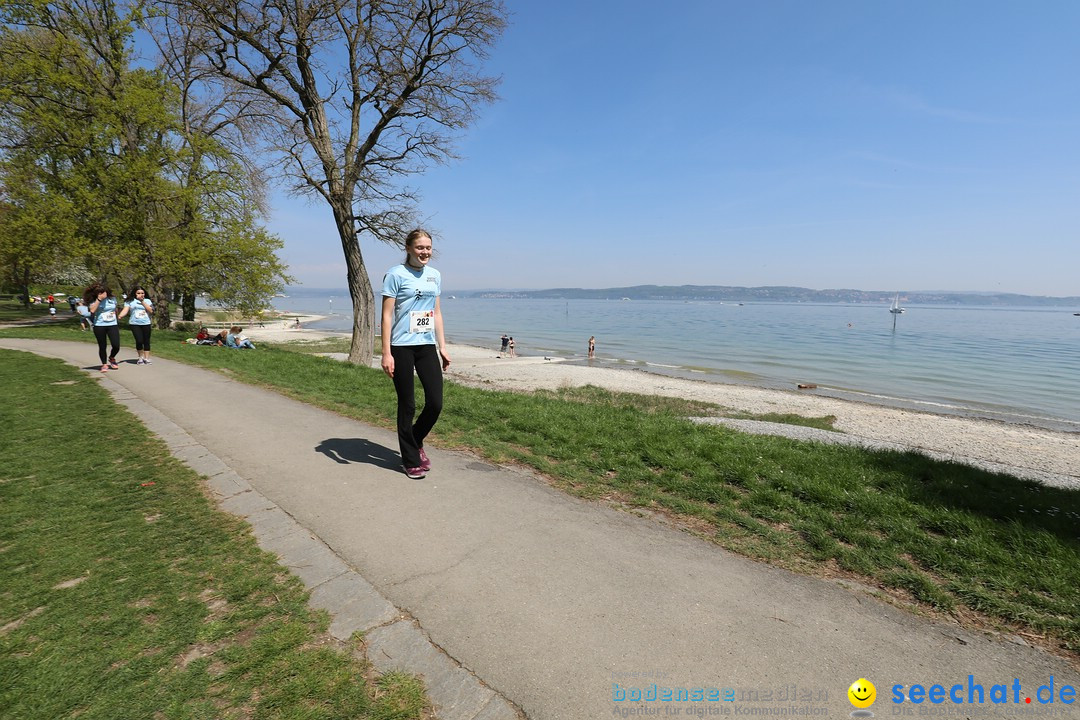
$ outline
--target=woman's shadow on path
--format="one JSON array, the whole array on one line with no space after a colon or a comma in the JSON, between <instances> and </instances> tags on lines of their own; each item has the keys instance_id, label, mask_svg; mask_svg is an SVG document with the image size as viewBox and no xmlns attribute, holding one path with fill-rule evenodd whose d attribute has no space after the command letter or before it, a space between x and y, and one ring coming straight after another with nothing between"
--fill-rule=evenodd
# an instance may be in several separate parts
<instances>
[{"instance_id":1,"label":"woman's shadow on path","mask_svg":"<svg viewBox=\"0 0 1080 720\"><path fill-rule=\"evenodd\" d=\"M398 469L401 465L401 460L398 454L380 445L363 438L329 438L317 445L315 450L325 455L339 464L360 463L365 463L392 470Z\"/></svg>"}]
</instances>

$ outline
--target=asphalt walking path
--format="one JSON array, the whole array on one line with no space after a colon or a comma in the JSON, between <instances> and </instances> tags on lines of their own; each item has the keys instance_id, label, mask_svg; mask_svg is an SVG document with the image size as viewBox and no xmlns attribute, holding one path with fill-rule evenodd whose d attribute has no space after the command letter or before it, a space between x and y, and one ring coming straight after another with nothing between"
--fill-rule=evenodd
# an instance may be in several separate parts
<instances>
[{"instance_id":1,"label":"asphalt walking path","mask_svg":"<svg viewBox=\"0 0 1080 720\"><path fill-rule=\"evenodd\" d=\"M227 378L222 374L158 358L151 366L135 366L133 350L123 349L120 370L99 373L95 346L79 343L1 338L0 346L62 359L89 372L203 475L224 509L249 519L258 540L312 588L312 603L332 612L331 633L343 638L361 629L376 668L398 667L424 675L440 718L493 720L518 716L544 720L649 714L672 717L736 714L844 716L854 711L846 690L859 677L877 685L876 715L943 714L965 717L1011 717L1055 710L1059 716L1080 717L1080 701L1066 706L1059 695L1066 684L1080 689L1080 673L1069 663L1011 638L974 632L894 608L857 586L805 577L744 559L650 517L569 497L524 471L494 466L468 454L427 447L434 468L424 480L410 480L400 471L395 434ZM893 685L941 685L966 703L893 704ZM1008 685L1008 704L990 704L993 685ZM1036 689L1053 682L1056 703L1042 705ZM984 687L984 705L971 705L978 695L968 684ZM677 698L685 688L688 700L663 701L665 687ZM1020 681L1019 704L1012 704L1014 680Z\"/></svg>"}]
</instances>

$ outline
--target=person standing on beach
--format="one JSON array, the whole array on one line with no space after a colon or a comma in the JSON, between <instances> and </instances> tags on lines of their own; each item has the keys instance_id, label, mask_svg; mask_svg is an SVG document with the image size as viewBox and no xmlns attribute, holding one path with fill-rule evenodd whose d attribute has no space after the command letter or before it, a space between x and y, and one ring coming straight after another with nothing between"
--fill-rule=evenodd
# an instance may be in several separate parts
<instances>
[{"instance_id":1,"label":"person standing on beach","mask_svg":"<svg viewBox=\"0 0 1080 720\"><path fill-rule=\"evenodd\" d=\"M510 335L508 342L508 347L509 357L513 358L516 357L515 343L514 338Z\"/></svg>"},{"instance_id":2,"label":"person standing on beach","mask_svg":"<svg viewBox=\"0 0 1080 720\"><path fill-rule=\"evenodd\" d=\"M412 479L422 479L432 467L423 447L424 440L434 426L442 410L443 396L442 372L449 366L450 360L445 341L440 301L441 289L441 274L429 265L432 254L432 237L421 228L409 233L405 241L406 257L404 262L389 269L383 278L382 331L382 369L393 381L397 397L397 427L400 452L405 474ZM424 407L414 422L415 408L414 371L419 378L425 394Z\"/></svg>"},{"instance_id":3,"label":"person standing on beach","mask_svg":"<svg viewBox=\"0 0 1080 720\"><path fill-rule=\"evenodd\" d=\"M133 334L138 357L136 365L151 365L150 352L150 338L152 327L151 318L154 312L154 304L148 299L146 290L140 286L133 289L133 299L127 302L120 316L122 317L130 312L129 327Z\"/></svg>"},{"instance_id":4,"label":"person standing on beach","mask_svg":"<svg viewBox=\"0 0 1080 720\"><path fill-rule=\"evenodd\" d=\"M594 358L595 352L595 336L590 336L588 343L588 358L590 359Z\"/></svg>"},{"instance_id":5,"label":"person standing on beach","mask_svg":"<svg viewBox=\"0 0 1080 720\"><path fill-rule=\"evenodd\" d=\"M500 353L505 354L508 348L509 338L504 332L501 338L501 344Z\"/></svg>"},{"instance_id":6,"label":"person standing on beach","mask_svg":"<svg viewBox=\"0 0 1080 720\"><path fill-rule=\"evenodd\" d=\"M109 287L101 283L94 283L84 291L84 300L91 316L94 331L98 344L102 372L119 369L116 359L119 349L120 336L118 322L118 304ZM106 343L108 339L112 351L106 356Z\"/></svg>"}]
</instances>

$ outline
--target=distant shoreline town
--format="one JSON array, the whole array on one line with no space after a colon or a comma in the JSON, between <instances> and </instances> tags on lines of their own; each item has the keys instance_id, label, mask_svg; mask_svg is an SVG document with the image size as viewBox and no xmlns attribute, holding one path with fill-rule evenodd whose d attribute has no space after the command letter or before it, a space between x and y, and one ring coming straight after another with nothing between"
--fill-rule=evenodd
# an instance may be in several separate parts
<instances>
[{"instance_id":1,"label":"distant shoreline town","mask_svg":"<svg viewBox=\"0 0 1080 720\"><path fill-rule=\"evenodd\" d=\"M641 285L637 286L599 289L561 288L538 290L479 290L458 292L457 296L484 298L649 300L693 300L729 302L778 302L888 304L896 295L896 291L873 291L849 289L834 289L816 290L802 287L770 286L751 287L686 285L676 286ZM898 293L900 302L910 304L971 306L1010 306L1080 307L1080 296L1060 297L1038 296L1009 293L980 292L928 291L902 292Z\"/></svg>"}]
</instances>

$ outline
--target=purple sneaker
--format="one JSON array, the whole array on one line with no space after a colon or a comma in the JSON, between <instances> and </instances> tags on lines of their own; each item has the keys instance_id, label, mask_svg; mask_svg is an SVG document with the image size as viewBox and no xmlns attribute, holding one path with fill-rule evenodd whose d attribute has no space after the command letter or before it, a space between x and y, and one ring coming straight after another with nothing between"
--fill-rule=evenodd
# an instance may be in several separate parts
<instances>
[{"instance_id":1,"label":"purple sneaker","mask_svg":"<svg viewBox=\"0 0 1080 720\"><path fill-rule=\"evenodd\" d=\"M420 464L420 468L426 472L431 470L432 465L430 460L426 454L423 448L419 448Z\"/></svg>"},{"instance_id":2,"label":"purple sneaker","mask_svg":"<svg viewBox=\"0 0 1080 720\"><path fill-rule=\"evenodd\" d=\"M426 471L421 467L416 467L412 468L406 467L405 466L404 471L407 477L411 479L423 479L426 475Z\"/></svg>"}]
</instances>

